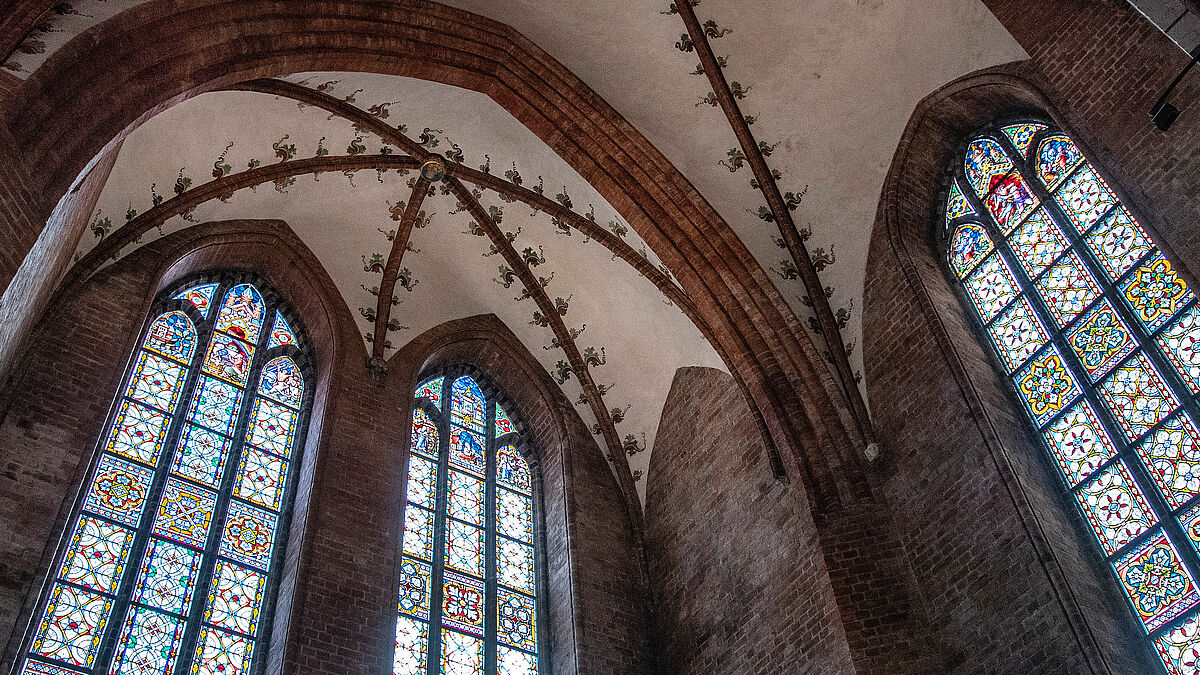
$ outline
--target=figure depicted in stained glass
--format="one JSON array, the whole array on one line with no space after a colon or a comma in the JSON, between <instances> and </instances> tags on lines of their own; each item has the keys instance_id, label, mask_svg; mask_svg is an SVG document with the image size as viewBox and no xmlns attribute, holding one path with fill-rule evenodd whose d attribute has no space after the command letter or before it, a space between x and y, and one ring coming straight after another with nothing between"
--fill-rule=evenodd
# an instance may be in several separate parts
<instances>
[{"instance_id":1,"label":"figure depicted in stained glass","mask_svg":"<svg viewBox=\"0 0 1200 675\"><path fill-rule=\"evenodd\" d=\"M289 357L280 357L268 362L263 369L261 377L260 390L269 397L293 407L299 407L303 392L303 380L299 369Z\"/></svg>"},{"instance_id":2,"label":"figure depicted in stained glass","mask_svg":"<svg viewBox=\"0 0 1200 675\"><path fill-rule=\"evenodd\" d=\"M216 328L227 332L243 340L256 344L264 317L264 306L262 298L258 291L250 284L244 284L232 288L227 294L219 315Z\"/></svg>"},{"instance_id":3,"label":"figure depicted in stained glass","mask_svg":"<svg viewBox=\"0 0 1200 675\"><path fill-rule=\"evenodd\" d=\"M1038 155L1037 174L1048 187L1052 187L1077 165L1081 157L1074 143L1064 137L1051 137L1042 142Z\"/></svg>"},{"instance_id":4,"label":"figure depicted in stained glass","mask_svg":"<svg viewBox=\"0 0 1200 675\"><path fill-rule=\"evenodd\" d=\"M987 207L996 219L1002 230L1007 231L1020 222L1023 217L1033 210L1037 204L1037 199L1028 188L1021 176L1017 174L1012 174L996 185L992 193L986 199Z\"/></svg>"},{"instance_id":5,"label":"figure depicted in stained glass","mask_svg":"<svg viewBox=\"0 0 1200 675\"><path fill-rule=\"evenodd\" d=\"M962 277L973 269L993 248L993 244L983 227L973 223L967 223L960 226L953 235L950 246L951 262L958 276Z\"/></svg>"},{"instance_id":6,"label":"figure depicted in stained glass","mask_svg":"<svg viewBox=\"0 0 1200 675\"><path fill-rule=\"evenodd\" d=\"M1013 165L996 142L990 139L978 139L968 146L965 161L965 168L968 180L978 193L987 194L1011 169Z\"/></svg>"},{"instance_id":7,"label":"figure depicted in stained glass","mask_svg":"<svg viewBox=\"0 0 1200 675\"><path fill-rule=\"evenodd\" d=\"M189 361L192 355L195 347L196 336L190 320L182 312L170 312L158 318L151 324L145 344L146 348L181 361Z\"/></svg>"},{"instance_id":8,"label":"figure depicted in stained glass","mask_svg":"<svg viewBox=\"0 0 1200 675\"><path fill-rule=\"evenodd\" d=\"M246 383L251 359L251 350L245 343L217 333L213 338L205 363L206 370L231 381L240 384Z\"/></svg>"}]
</instances>

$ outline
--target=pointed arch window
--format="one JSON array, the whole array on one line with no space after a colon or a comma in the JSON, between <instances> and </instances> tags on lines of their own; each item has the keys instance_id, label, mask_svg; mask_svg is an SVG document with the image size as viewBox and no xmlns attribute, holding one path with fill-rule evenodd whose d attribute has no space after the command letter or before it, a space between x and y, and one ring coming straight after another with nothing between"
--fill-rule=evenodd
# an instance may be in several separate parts
<instances>
[{"instance_id":1,"label":"pointed arch window","mask_svg":"<svg viewBox=\"0 0 1200 675\"><path fill-rule=\"evenodd\" d=\"M261 672L296 479L295 470L309 409L308 360L284 307L253 284L227 280L193 285L160 300L135 354L71 520L37 609L19 671L23 674L72 675L109 673L231 675Z\"/></svg>"},{"instance_id":2,"label":"pointed arch window","mask_svg":"<svg viewBox=\"0 0 1200 675\"><path fill-rule=\"evenodd\" d=\"M525 442L502 405L485 395L475 379L464 375L440 377L417 387L413 417L401 561L394 675L533 675L538 672L542 641L539 636L540 615L535 524L534 474L524 455Z\"/></svg>"},{"instance_id":3,"label":"pointed arch window","mask_svg":"<svg viewBox=\"0 0 1200 675\"><path fill-rule=\"evenodd\" d=\"M1200 311L1193 291L1073 141L1049 121L1027 120L994 127L971 139L954 171L944 213L948 266L964 292L1025 409L1128 602L1131 612L1169 674L1195 673L1200 660L1200 439L1195 422L1200 419Z\"/></svg>"}]
</instances>

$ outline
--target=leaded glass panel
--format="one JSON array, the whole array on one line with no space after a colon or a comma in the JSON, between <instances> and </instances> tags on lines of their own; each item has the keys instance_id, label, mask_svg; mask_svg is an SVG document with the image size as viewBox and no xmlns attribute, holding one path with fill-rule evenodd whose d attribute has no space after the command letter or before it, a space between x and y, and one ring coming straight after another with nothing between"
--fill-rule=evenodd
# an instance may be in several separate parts
<instances>
[{"instance_id":1,"label":"leaded glass panel","mask_svg":"<svg viewBox=\"0 0 1200 675\"><path fill-rule=\"evenodd\" d=\"M132 531L93 517L82 516L78 521L59 575L60 579L101 592L113 593L126 563L126 556L133 537Z\"/></svg>"},{"instance_id":2,"label":"leaded glass panel","mask_svg":"<svg viewBox=\"0 0 1200 675\"><path fill-rule=\"evenodd\" d=\"M1005 306L1020 294L1017 283L1003 257L998 254L993 254L968 278L965 285L967 290L984 321L989 321Z\"/></svg>"},{"instance_id":3,"label":"leaded glass panel","mask_svg":"<svg viewBox=\"0 0 1200 675\"><path fill-rule=\"evenodd\" d=\"M1092 253L1099 262L1110 280L1116 281L1154 248L1145 233L1123 207L1117 207L1083 238Z\"/></svg>"},{"instance_id":4,"label":"leaded glass panel","mask_svg":"<svg viewBox=\"0 0 1200 675\"><path fill-rule=\"evenodd\" d=\"M1026 298L1022 297L1011 305L988 327L988 331L1008 370L1012 371L1049 341L1049 335Z\"/></svg>"},{"instance_id":5,"label":"leaded glass panel","mask_svg":"<svg viewBox=\"0 0 1200 675\"><path fill-rule=\"evenodd\" d=\"M1058 226L1047 213L1046 209L1042 208L1033 213L1020 227L1015 230L1008 240L1013 252L1028 276L1032 278L1038 276L1069 247L1069 243Z\"/></svg>"},{"instance_id":6,"label":"leaded glass panel","mask_svg":"<svg viewBox=\"0 0 1200 675\"><path fill-rule=\"evenodd\" d=\"M397 602L397 625L394 673L408 675L498 673L538 673L537 583L534 549L537 540L531 470L520 450L516 424L508 409L485 395L477 382L466 376L433 379L416 389L411 440ZM443 409L436 405L442 400L450 401Z\"/></svg>"},{"instance_id":7,"label":"leaded glass panel","mask_svg":"<svg viewBox=\"0 0 1200 675\"><path fill-rule=\"evenodd\" d=\"M188 288L161 302L179 308L178 300L190 302L203 320L195 324L183 310L165 311L149 323L88 481L78 512L73 517L71 535L52 570L53 578L29 637L19 672L88 675L128 673L237 675L254 669L255 644L268 598L270 564L278 545L280 517L289 505L288 466L296 436L302 427L305 380L297 332L252 284L216 282ZM263 333L262 318L273 312L271 333ZM255 382L246 381L256 367L264 374ZM223 299L216 317L210 310L219 295ZM233 438L235 429L247 428L246 438ZM196 635L195 642L184 644L185 635ZM269 364L263 356L273 349Z\"/></svg>"},{"instance_id":8,"label":"leaded glass panel","mask_svg":"<svg viewBox=\"0 0 1200 675\"><path fill-rule=\"evenodd\" d=\"M950 248L951 265L960 277L964 276L976 267L981 260L994 249L993 242L982 226L974 223L965 223L957 228L952 238Z\"/></svg>"},{"instance_id":9,"label":"leaded glass panel","mask_svg":"<svg viewBox=\"0 0 1200 675\"><path fill-rule=\"evenodd\" d=\"M1192 574L1186 569L1175 547L1161 531L1113 562L1113 567L1131 603L1147 632L1152 632L1183 613L1200 599Z\"/></svg>"},{"instance_id":10,"label":"leaded glass panel","mask_svg":"<svg viewBox=\"0 0 1200 675\"><path fill-rule=\"evenodd\" d=\"M192 303L205 319L207 317L215 293L219 286L217 282L194 287L181 292L172 298L187 300Z\"/></svg>"},{"instance_id":11,"label":"leaded glass panel","mask_svg":"<svg viewBox=\"0 0 1200 675\"><path fill-rule=\"evenodd\" d=\"M1124 299L1140 321L1152 332L1161 326L1195 297L1184 280L1176 274L1171 264L1160 254L1155 254L1138 267L1120 283Z\"/></svg>"},{"instance_id":12,"label":"leaded glass panel","mask_svg":"<svg viewBox=\"0 0 1200 675\"><path fill-rule=\"evenodd\" d=\"M1043 122L1021 122L1001 127L997 135L973 139L966 148L961 172L951 183L944 221L959 226L946 241L949 274L962 281L964 293L982 320L1002 369L1011 374L1015 390L1041 435L1064 480L1168 673L1200 673L1200 595L1193 576L1200 567L1200 433L1195 425L1200 391L1200 308L1192 290L1070 138ZM513 553L521 551L517 542L501 537Z\"/></svg>"},{"instance_id":13,"label":"leaded glass panel","mask_svg":"<svg viewBox=\"0 0 1200 675\"><path fill-rule=\"evenodd\" d=\"M1046 125L1035 123L1025 123L1006 127L1005 126L1002 130L1016 148L1020 155L1025 155L1033 141L1033 137L1040 131L1046 128Z\"/></svg>"}]
</instances>

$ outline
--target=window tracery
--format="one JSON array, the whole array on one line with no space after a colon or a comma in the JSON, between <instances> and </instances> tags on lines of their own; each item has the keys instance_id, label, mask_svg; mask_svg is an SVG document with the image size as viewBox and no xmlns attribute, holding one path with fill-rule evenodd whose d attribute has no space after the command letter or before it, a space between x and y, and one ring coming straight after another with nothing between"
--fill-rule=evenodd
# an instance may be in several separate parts
<instances>
[{"instance_id":1,"label":"window tracery","mask_svg":"<svg viewBox=\"0 0 1200 675\"><path fill-rule=\"evenodd\" d=\"M254 284L224 281L194 285L156 303L159 313L146 330L100 445L98 458L83 487L83 496L69 523L69 536L51 571L18 672L51 675L136 673L230 675L261 671L263 638L269 625L289 511L295 488L293 470L307 418L306 357L277 302L265 297Z\"/></svg>"},{"instance_id":2,"label":"window tracery","mask_svg":"<svg viewBox=\"0 0 1200 675\"><path fill-rule=\"evenodd\" d=\"M394 675L533 675L539 671L539 594L535 549L533 473L521 450L524 442L507 412L499 403L485 396L478 383L468 375L436 378L416 388L405 507L394 669Z\"/></svg>"},{"instance_id":3,"label":"window tracery","mask_svg":"<svg viewBox=\"0 0 1200 675\"><path fill-rule=\"evenodd\" d=\"M1192 290L1081 151L1064 133L1044 121L1022 121L994 127L971 139L952 178L944 213L948 268L959 282L1033 425L1037 429L1140 625L1169 674L1195 673L1200 665L1200 556L1200 437L1195 426L1200 368L1198 309Z\"/></svg>"}]
</instances>

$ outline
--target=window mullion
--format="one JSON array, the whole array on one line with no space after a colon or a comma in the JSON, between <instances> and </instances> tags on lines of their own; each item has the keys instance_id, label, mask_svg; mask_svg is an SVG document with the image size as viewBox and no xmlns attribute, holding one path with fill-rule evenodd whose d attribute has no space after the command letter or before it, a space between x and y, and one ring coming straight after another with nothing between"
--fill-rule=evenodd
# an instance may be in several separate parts
<instances>
[{"instance_id":1,"label":"window mullion","mask_svg":"<svg viewBox=\"0 0 1200 675\"><path fill-rule=\"evenodd\" d=\"M442 404L438 423L438 455L434 520L434 543L431 564L430 598L426 664L427 675L436 675L440 672L442 595L445 549L445 536L448 500L449 462L449 437L451 432L449 390L452 377L448 375L443 382Z\"/></svg>"},{"instance_id":2,"label":"window mullion","mask_svg":"<svg viewBox=\"0 0 1200 675\"><path fill-rule=\"evenodd\" d=\"M485 569L484 638L484 673L488 674L496 672L497 654L496 611L498 599L496 572L497 553L496 548L496 538L497 524L495 520L497 492L495 477L496 468L495 437L495 402L486 402L486 416L485 475Z\"/></svg>"}]
</instances>

